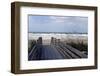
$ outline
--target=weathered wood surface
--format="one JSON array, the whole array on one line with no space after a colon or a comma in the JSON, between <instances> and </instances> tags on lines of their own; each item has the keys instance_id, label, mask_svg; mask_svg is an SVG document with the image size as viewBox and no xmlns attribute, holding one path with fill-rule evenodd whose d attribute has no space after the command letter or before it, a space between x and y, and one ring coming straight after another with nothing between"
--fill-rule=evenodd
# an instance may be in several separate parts
<instances>
[{"instance_id":1,"label":"weathered wood surface","mask_svg":"<svg viewBox=\"0 0 100 76\"><path fill-rule=\"evenodd\" d=\"M58 50L62 48L62 51L68 52L65 54L68 54L67 56L69 57L68 55L72 56L70 57L73 58L87 58L87 55L82 53L82 52L76 49L69 45L65 43L60 41L60 39L52 38L51 42L54 46L55 45L56 48L60 48Z\"/></svg>"},{"instance_id":2,"label":"weathered wood surface","mask_svg":"<svg viewBox=\"0 0 100 76\"><path fill-rule=\"evenodd\" d=\"M76 49L69 45L65 43L60 41L60 39L57 39L52 37L51 40L51 44L49 45L43 45L42 41L42 37L38 38L38 40L33 44L35 45L32 45L31 51L29 51L28 55L28 59L31 60L41 60L56 59L74 59L83 58L87 58L87 55Z\"/></svg>"}]
</instances>

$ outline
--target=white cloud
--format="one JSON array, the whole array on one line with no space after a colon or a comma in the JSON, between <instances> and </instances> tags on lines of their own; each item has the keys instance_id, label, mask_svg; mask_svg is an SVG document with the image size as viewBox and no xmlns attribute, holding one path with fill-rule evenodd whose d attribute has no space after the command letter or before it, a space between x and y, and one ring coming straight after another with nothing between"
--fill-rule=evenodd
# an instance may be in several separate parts
<instances>
[{"instance_id":1,"label":"white cloud","mask_svg":"<svg viewBox=\"0 0 100 76\"><path fill-rule=\"evenodd\" d=\"M49 17L52 21L60 23L58 22L65 22L67 18L68 17L59 17L61 16L57 17L55 16L51 16Z\"/></svg>"}]
</instances>

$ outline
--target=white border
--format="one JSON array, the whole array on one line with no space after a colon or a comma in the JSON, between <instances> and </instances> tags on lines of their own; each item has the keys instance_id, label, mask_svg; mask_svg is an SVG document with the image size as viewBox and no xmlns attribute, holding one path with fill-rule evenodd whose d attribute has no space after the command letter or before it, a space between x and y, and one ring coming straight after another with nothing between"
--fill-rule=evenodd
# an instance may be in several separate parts
<instances>
[{"instance_id":1,"label":"white border","mask_svg":"<svg viewBox=\"0 0 100 76\"><path fill-rule=\"evenodd\" d=\"M83 66L87 66L94 65L94 11L79 10L69 9L63 9L47 8L31 7L21 7L20 10L20 32L21 30L20 35L20 45L21 43L20 48L20 68L21 70L30 69L36 69L51 68L67 67ZM69 60L70 59L66 60L68 59L60 60L53 60L37 61L28 61L28 57L27 59L28 55L27 53L28 51L28 32L27 34L28 30L28 24L27 26L28 22L28 17L27 15L30 14L45 15L56 15L60 16L58 15L63 16L83 16L83 17L85 16L86 17L87 15L88 19L88 44L89 42L88 47L88 58L86 59L71 59Z\"/></svg>"}]
</instances>

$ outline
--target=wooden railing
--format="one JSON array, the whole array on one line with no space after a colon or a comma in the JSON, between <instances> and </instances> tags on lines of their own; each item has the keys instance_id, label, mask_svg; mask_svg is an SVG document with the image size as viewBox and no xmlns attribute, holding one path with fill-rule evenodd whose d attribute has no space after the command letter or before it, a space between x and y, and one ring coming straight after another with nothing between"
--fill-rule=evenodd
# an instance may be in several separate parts
<instances>
[{"instance_id":1,"label":"wooden railing","mask_svg":"<svg viewBox=\"0 0 100 76\"><path fill-rule=\"evenodd\" d=\"M87 55L83 53L75 48L74 48L71 46L61 41L59 40L61 39L57 39L52 37L51 40L51 45L54 45L56 48L60 53L60 55L61 53L63 57L66 58L70 59L75 58L87 58Z\"/></svg>"},{"instance_id":2,"label":"wooden railing","mask_svg":"<svg viewBox=\"0 0 100 76\"><path fill-rule=\"evenodd\" d=\"M37 39L38 40L34 42L28 52L28 60L40 60L41 55L40 57L41 53L42 47L42 37L40 37Z\"/></svg>"}]
</instances>

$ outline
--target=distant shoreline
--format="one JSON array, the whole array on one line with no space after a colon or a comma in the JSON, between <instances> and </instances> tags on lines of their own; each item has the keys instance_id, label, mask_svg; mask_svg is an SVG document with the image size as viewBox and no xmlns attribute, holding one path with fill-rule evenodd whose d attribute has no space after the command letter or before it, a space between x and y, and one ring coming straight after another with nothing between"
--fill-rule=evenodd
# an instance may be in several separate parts
<instances>
[{"instance_id":1,"label":"distant shoreline","mask_svg":"<svg viewBox=\"0 0 100 76\"><path fill-rule=\"evenodd\" d=\"M87 33L79 33L73 32L75 33L67 32L69 33L63 32L27 32L29 33L33 33L37 34L35 33L42 34L52 34L50 33L57 34L89 34Z\"/></svg>"}]
</instances>

